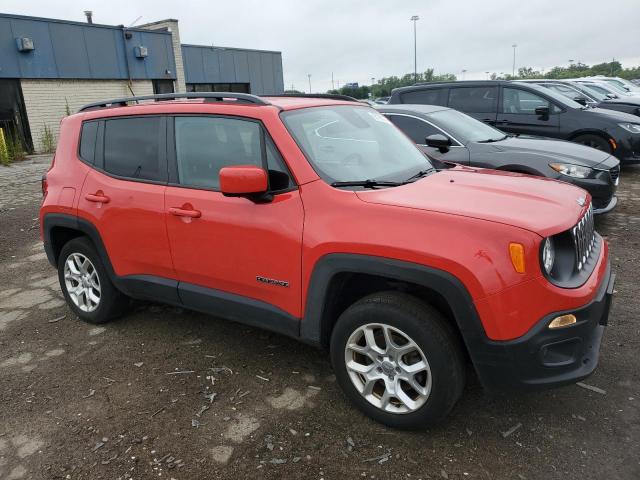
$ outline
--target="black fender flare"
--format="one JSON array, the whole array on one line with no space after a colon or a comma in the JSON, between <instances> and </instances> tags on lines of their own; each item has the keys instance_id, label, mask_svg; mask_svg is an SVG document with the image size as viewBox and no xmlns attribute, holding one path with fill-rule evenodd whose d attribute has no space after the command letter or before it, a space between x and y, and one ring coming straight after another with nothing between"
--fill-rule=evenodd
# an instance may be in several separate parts
<instances>
[{"instance_id":1,"label":"black fender flare","mask_svg":"<svg viewBox=\"0 0 640 480\"><path fill-rule=\"evenodd\" d=\"M327 318L326 311L329 286L338 274L347 273L359 273L378 276L398 281L413 283L433 290L445 299L454 314L456 324L468 348L471 349L476 342L486 339L485 332L471 296L466 288L458 278L446 271L418 264L381 257L358 254L338 253L340 254L329 254L319 259L314 268L308 288L304 317L301 323L300 332L301 339L306 342L322 346L329 333L333 319Z\"/></svg>"},{"instance_id":2,"label":"black fender flare","mask_svg":"<svg viewBox=\"0 0 640 480\"><path fill-rule=\"evenodd\" d=\"M93 243L105 266L109 274L112 279L116 277L115 273L98 229L89 221L79 217L67 214L57 213L49 213L44 215L43 222L43 235L45 251L48 259L52 266L57 267L57 260L54 250L51 236L52 232L55 227L62 227L77 231L88 237Z\"/></svg>"}]
</instances>

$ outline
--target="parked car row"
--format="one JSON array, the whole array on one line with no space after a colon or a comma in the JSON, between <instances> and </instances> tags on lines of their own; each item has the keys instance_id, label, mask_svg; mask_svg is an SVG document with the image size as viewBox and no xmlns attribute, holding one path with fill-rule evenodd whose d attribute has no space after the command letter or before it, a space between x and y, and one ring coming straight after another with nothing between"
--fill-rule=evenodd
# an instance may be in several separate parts
<instances>
[{"instance_id":1,"label":"parked car row","mask_svg":"<svg viewBox=\"0 0 640 480\"><path fill-rule=\"evenodd\" d=\"M640 162L640 119L635 115L610 109L588 107L554 90L535 83L504 81L461 81L455 82L422 84L394 89L388 104L419 104L445 106L458 110L507 133L519 135L524 134L567 140L595 148L615 156L624 164Z\"/></svg>"}]
</instances>

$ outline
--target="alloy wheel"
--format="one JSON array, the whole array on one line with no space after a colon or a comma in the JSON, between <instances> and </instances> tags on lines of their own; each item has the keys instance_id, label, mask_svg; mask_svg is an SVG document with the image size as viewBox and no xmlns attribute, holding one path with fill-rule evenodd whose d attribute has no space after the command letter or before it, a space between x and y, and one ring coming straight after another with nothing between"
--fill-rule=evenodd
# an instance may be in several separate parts
<instances>
[{"instance_id":1,"label":"alloy wheel","mask_svg":"<svg viewBox=\"0 0 640 480\"><path fill-rule=\"evenodd\" d=\"M399 329L385 324L374 323L361 326L352 333L345 346L345 363L349 377L357 390L369 403L386 412L397 414L411 413L423 406L431 393L432 379L431 370L425 355L415 341Z\"/></svg>"},{"instance_id":2,"label":"alloy wheel","mask_svg":"<svg viewBox=\"0 0 640 480\"><path fill-rule=\"evenodd\" d=\"M98 308L101 297L101 290L100 281L97 270L91 261L84 255L80 253L73 253L66 258L64 269L64 275L65 287L73 303L83 312L93 312Z\"/></svg>"}]
</instances>

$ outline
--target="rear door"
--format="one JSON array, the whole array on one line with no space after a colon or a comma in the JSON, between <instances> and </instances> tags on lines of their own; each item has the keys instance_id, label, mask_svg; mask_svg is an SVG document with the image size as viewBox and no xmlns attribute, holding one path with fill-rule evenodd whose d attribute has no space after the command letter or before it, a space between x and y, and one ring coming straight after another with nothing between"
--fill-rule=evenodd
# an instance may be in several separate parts
<instances>
[{"instance_id":1,"label":"rear door","mask_svg":"<svg viewBox=\"0 0 640 480\"><path fill-rule=\"evenodd\" d=\"M166 147L166 119L162 116L134 116L128 117L113 117L100 122L96 132L97 136L95 158L82 158L93 167L83 185L78 207L78 215L88 220L97 228L117 276L142 275L167 278L175 278L170 255L164 215L164 200L167 178ZM86 133L92 133L95 123L85 123L83 130L90 128ZM80 155L87 156L81 144Z\"/></svg>"},{"instance_id":2,"label":"rear door","mask_svg":"<svg viewBox=\"0 0 640 480\"><path fill-rule=\"evenodd\" d=\"M391 113L383 113L393 123L409 137L413 142L417 144L422 151L432 158L465 164L469 164L469 153L466 147L460 143L450 135L426 120L418 117L407 114ZM435 134L440 134L448 137L451 141L451 146L448 150L443 152L436 148L430 147L425 144L426 137Z\"/></svg>"},{"instance_id":3,"label":"rear door","mask_svg":"<svg viewBox=\"0 0 640 480\"><path fill-rule=\"evenodd\" d=\"M533 135L549 137L560 137L560 115L563 111L546 97L540 94L514 86L505 87L502 90L502 96L500 104L500 112L497 119L496 127L508 133ZM548 107L549 115L542 116L535 113L537 107Z\"/></svg>"},{"instance_id":4,"label":"rear door","mask_svg":"<svg viewBox=\"0 0 640 480\"><path fill-rule=\"evenodd\" d=\"M448 100L448 107L465 113L480 121L484 122L491 125L495 125L497 115L498 97L498 87L494 85L482 85L480 86L471 86L451 87L449 91Z\"/></svg>"}]
</instances>

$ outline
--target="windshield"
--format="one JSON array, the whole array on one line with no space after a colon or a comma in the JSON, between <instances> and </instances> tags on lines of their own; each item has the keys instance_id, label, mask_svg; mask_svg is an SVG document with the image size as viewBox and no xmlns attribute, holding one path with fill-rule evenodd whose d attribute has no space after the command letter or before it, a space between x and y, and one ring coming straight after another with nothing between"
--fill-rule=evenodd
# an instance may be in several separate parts
<instances>
[{"instance_id":1,"label":"windshield","mask_svg":"<svg viewBox=\"0 0 640 480\"><path fill-rule=\"evenodd\" d=\"M539 85L531 85L532 89L542 92L547 96L555 100L556 102L561 104L561 105L575 109L582 109L586 107L565 96L552 90L547 89Z\"/></svg>"},{"instance_id":2,"label":"windshield","mask_svg":"<svg viewBox=\"0 0 640 480\"><path fill-rule=\"evenodd\" d=\"M591 86L586 84L581 84L580 83L579 88L586 91L597 100L602 101L608 98L607 97L607 96L601 92L595 89L591 88Z\"/></svg>"},{"instance_id":3,"label":"windshield","mask_svg":"<svg viewBox=\"0 0 640 480\"><path fill-rule=\"evenodd\" d=\"M624 87L612 82L605 82L604 85L606 85L606 89L607 88L618 94L628 95L628 91Z\"/></svg>"},{"instance_id":4,"label":"windshield","mask_svg":"<svg viewBox=\"0 0 640 480\"><path fill-rule=\"evenodd\" d=\"M362 106L340 105L299 109L282 113L281 117L286 126L316 171L327 183L371 180L401 182L421 171L433 168L427 158L406 136L381 114L371 108Z\"/></svg>"},{"instance_id":5,"label":"windshield","mask_svg":"<svg viewBox=\"0 0 640 480\"><path fill-rule=\"evenodd\" d=\"M484 123L456 110L440 110L432 113L428 115L438 127L444 130L458 140L464 143L473 142L477 142L498 141L507 137L504 133Z\"/></svg>"}]
</instances>

